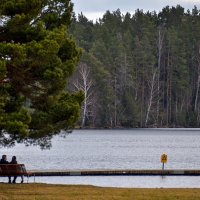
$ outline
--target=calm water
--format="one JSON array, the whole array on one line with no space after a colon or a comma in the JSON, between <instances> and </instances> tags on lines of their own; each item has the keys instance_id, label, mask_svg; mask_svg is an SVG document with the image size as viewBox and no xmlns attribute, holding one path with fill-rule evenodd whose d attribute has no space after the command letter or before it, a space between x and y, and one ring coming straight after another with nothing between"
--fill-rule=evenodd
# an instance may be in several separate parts
<instances>
[{"instance_id":1,"label":"calm water","mask_svg":"<svg viewBox=\"0 0 200 200\"><path fill-rule=\"evenodd\" d=\"M199 152L200 146L200 129L137 129L135 130L76 130L65 138L55 137L52 142L53 147L49 150L42 150L38 147L26 147L23 145L18 145L11 149L0 149L0 154L7 154L9 159L13 155L17 155L19 163L25 163L28 170L34 169L39 170L49 169L53 170L58 169L161 169L160 155L164 153L168 154L168 162L165 168L168 169L200 169L200 156ZM103 186L128 187L199 187L200 177L141 177L125 176L123 177L66 177L36 178L36 181L41 182L55 183L72 184L89 184Z\"/></svg>"}]
</instances>

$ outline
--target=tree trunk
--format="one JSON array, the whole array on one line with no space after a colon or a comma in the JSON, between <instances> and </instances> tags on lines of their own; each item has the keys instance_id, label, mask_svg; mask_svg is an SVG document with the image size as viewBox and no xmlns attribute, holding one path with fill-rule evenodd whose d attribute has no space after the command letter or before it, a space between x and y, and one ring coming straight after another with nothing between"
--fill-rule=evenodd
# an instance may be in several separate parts
<instances>
[{"instance_id":1,"label":"tree trunk","mask_svg":"<svg viewBox=\"0 0 200 200\"><path fill-rule=\"evenodd\" d=\"M159 27L158 34L158 69L157 84L157 99L156 114L156 126L158 126L159 115L160 109L160 78L161 62L162 51L163 45L164 34L161 30L161 27Z\"/></svg>"},{"instance_id":2,"label":"tree trunk","mask_svg":"<svg viewBox=\"0 0 200 200\"><path fill-rule=\"evenodd\" d=\"M195 102L194 111L196 112L197 111L198 101L199 92L200 82L200 74L198 73L197 87L196 91ZM199 70L198 69L198 71L199 71Z\"/></svg>"},{"instance_id":3,"label":"tree trunk","mask_svg":"<svg viewBox=\"0 0 200 200\"><path fill-rule=\"evenodd\" d=\"M167 98L166 96L167 104L167 121L166 119L167 123L167 127L168 127L170 119L170 63L169 52L168 50L167 61Z\"/></svg>"},{"instance_id":4,"label":"tree trunk","mask_svg":"<svg viewBox=\"0 0 200 200\"><path fill-rule=\"evenodd\" d=\"M156 74L157 70L155 70L152 76L152 78L150 88L150 96L148 105L147 110L145 122L145 126L146 128L149 118L149 113L150 113L153 102L154 90L155 82Z\"/></svg>"}]
</instances>

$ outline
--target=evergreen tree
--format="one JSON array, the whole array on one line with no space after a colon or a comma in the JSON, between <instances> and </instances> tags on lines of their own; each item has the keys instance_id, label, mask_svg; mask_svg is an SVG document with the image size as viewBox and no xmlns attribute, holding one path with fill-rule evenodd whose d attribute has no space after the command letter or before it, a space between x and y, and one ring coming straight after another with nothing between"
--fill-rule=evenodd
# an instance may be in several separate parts
<instances>
[{"instance_id":1,"label":"evergreen tree","mask_svg":"<svg viewBox=\"0 0 200 200\"><path fill-rule=\"evenodd\" d=\"M70 94L64 91L67 79L71 76L78 61L80 54L80 50L76 47L75 43L67 33L67 29L71 21L72 7L70 0L60 0L56 1L50 0L37 0L31 1L25 0L2 0L0 3L0 61L0 91L1 95L0 112L0 145L12 145L16 142L31 142L36 143L44 147L48 147L50 139L53 135L59 133L61 129L68 130L72 128L79 117L80 105L83 99L83 93L78 93Z\"/></svg>"}]
</instances>

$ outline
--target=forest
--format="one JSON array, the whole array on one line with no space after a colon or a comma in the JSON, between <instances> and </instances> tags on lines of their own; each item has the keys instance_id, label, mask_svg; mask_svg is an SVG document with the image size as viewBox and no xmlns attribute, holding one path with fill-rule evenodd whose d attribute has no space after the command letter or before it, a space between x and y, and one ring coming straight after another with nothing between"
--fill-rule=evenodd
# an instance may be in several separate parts
<instances>
[{"instance_id":1,"label":"forest","mask_svg":"<svg viewBox=\"0 0 200 200\"><path fill-rule=\"evenodd\" d=\"M200 123L200 25L200 11L196 6L191 10L186 10L178 4L176 7L165 6L160 12L143 12L143 10L136 10L134 14L127 13L123 15L119 9L113 12L107 11L102 18L95 22L88 20L82 13L75 17L74 15L69 31L78 46L82 48L82 55L75 74L70 80L68 90L75 91L83 90L85 95L85 99L82 105L82 112L81 117L77 125L82 128L107 128L162 127L199 127Z\"/></svg>"}]
</instances>

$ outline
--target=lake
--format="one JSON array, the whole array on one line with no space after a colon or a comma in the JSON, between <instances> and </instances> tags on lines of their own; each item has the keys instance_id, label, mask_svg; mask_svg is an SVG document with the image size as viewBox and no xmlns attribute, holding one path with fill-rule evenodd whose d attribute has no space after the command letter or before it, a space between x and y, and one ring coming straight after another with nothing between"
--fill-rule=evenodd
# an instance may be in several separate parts
<instances>
[{"instance_id":1,"label":"lake","mask_svg":"<svg viewBox=\"0 0 200 200\"><path fill-rule=\"evenodd\" d=\"M161 169L160 156L164 153L168 155L168 161L164 168L169 169L200 169L200 155L199 151L200 147L200 129L130 129L128 130L76 130L65 138L56 136L52 141L52 148L49 150L42 150L38 147L33 146L27 147L21 144L17 144L14 148L6 148L0 149L0 154L7 154L9 160L14 155L16 155L19 163L24 163L28 170L38 170L77 169ZM51 183L76 184L86 184L102 186L127 187L199 187L200 177L141 177L126 176L122 177L46 177L36 178L36 181Z\"/></svg>"}]
</instances>

